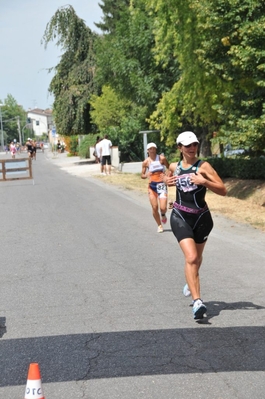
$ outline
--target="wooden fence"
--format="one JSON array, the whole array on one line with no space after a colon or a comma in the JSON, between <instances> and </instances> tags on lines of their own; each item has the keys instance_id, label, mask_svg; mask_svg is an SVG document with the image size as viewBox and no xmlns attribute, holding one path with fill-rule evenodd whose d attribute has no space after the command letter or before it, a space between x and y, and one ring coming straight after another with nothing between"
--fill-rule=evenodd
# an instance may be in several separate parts
<instances>
[{"instance_id":1,"label":"wooden fence","mask_svg":"<svg viewBox=\"0 0 265 399\"><path fill-rule=\"evenodd\" d=\"M28 179L33 179L32 170L32 162L31 158L20 158L22 159L16 158L18 159L12 159L6 160L0 159L0 182L3 181L21 180Z\"/></svg>"}]
</instances>

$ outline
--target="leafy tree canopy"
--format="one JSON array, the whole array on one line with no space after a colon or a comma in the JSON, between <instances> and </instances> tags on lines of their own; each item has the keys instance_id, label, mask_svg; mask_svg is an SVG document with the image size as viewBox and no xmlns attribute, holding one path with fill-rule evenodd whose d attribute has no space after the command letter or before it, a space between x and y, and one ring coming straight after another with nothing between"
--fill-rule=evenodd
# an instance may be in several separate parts
<instances>
[{"instance_id":1,"label":"leafy tree canopy","mask_svg":"<svg viewBox=\"0 0 265 399\"><path fill-rule=\"evenodd\" d=\"M211 137L213 131L217 131L219 142L256 149L265 147L264 122L264 54L263 45L264 41L265 3L255 0L215 0L189 1L180 0L174 8L173 0L166 4L161 0L147 0L147 5L150 11L155 17L155 24L156 52L165 62L169 54L167 49L172 48L180 63L181 74L169 93L164 93L155 111L150 119L153 127L160 128L170 143L180 129L192 128L200 135L206 139Z\"/></svg>"},{"instance_id":2,"label":"leafy tree canopy","mask_svg":"<svg viewBox=\"0 0 265 399\"><path fill-rule=\"evenodd\" d=\"M117 22L120 18L122 12L128 8L130 3L130 0L104 0L102 4L100 2L99 5L102 10L103 14L102 22L94 24L102 31L106 33L110 33L115 32Z\"/></svg>"},{"instance_id":3,"label":"leafy tree canopy","mask_svg":"<svg viewBox=\"0 0 265 399\"><path fill-rule=\"evenodd\" d=\"M94 95L91 99L91 104L93 108L91 112L92 120L98 127L102 137L106 134L108 134L114 145L118 145L121 153L121 161L128 160L133 160L140 159L142 151L142 137L140 137L139 132L143 127L146 127L145 118L146 110L144 107L138 106L130 101L123 98L111 88L105 85L102 89L102 94L99 96Z\"/></svg>"},{"instance_id":4,"label":"leafy tree canopy","mask_svg":"<svg viewBox=\"0 0 265 399\"><path fill-rule=\"evenodd\" d=\"M127 100L122 99L115 91L108 86L103 86L102 90L102 94L99 96L93 95L90 102L93 109L91 112L91 116L94 124L97 126L100 131L110 126L119 126L123 118L128 114L131 107L131 103Z\"/></svg>"},{"instance_id":5,"label":"leafy tree canopy","mask_svg":"<svg viewBox=\"0 0 265 399\"><path fill-rule=\"evenodd\" d=\"M3 125L3 132L4 142L9 144L11 141L16 140L18 143L20 140L19 129L22 135L22 130L26 123L26 111L20 106L12 95L8 94L5 100L0 102L4 106L1 106L2 119Z\"/></svg>"},{"instance_id":6,"label":"leafy tree canopy","mask_svg":"<svg viewBox=\"0 0 265 399\"><path fill-rule=\"evenodd\" d=\"M153 23L153 18L148 14L146 9L145 0L137 0L131 1L129 7L126 1L117 2L119 8L115 9L116 0L105 0L104 4L111 8L115 11L111 19L111 26L108 25L108 15L106 16L107 20L105 30L111 32L100 37L96 44L97 64L97 79L100 85L106 84L109 85L124 97L139 105L145 106L148 114L153 111L156 104L163 91L169 90L176 79L176 75L178 72L178 65L173 56L167 63L167 71L165 65L154 58L153 49L154 44Z\"/></svg>"},{"instance_id":7,"label":"leafy tree canopy","mask_svg":"<svg viewBox=\"0 0 265 399\"><path fill-rule=\"evenodd\" d=\"M52 40L65 51L55 69L55 75L51 82L50 89L55 96L54 110L57 129L62 134L83 134L92 131L91 114L101 133L106 130L120 144L125 139L133 146L129 133L130 128L138 149L136 131L149 127L161 130L161 139L170 146L175 142L176 135L182 130L195 130L203 145L203 155L208 155L213 132L218 132L215 140L224 145L228 143L258 151L265 148L264 117L265 101L265 54L264 49L265 3L258 0L101 0L103 19L97 26L103 31L102 35L95 35L76 14L71 6L64 7L58 10L47 26L43 39L45 46ZM89 108L93 102L93 111Z\"/></svg>"},{"instance_id":8,"label":"leafy tree canopy","mask_svg":"<svg viewBox=\"0 0 265 399\"><path fill-rule=\"evenodd\" d=\"M83 20L77 16L71 5L58 9L46 27L42 42L46 48L50 41L57 40L56 45L61 47L64 52L59 63L55 68L55 74L50 84L49 90L55 97L53 112L55 122L58 133L63 135L82 134L86 134L91 131L90 110L89 100L92 93L96 92L94 77L95 71L95 61L94 42L97 35L90 30L85 24Z\"/></svg>"}]
</instances>

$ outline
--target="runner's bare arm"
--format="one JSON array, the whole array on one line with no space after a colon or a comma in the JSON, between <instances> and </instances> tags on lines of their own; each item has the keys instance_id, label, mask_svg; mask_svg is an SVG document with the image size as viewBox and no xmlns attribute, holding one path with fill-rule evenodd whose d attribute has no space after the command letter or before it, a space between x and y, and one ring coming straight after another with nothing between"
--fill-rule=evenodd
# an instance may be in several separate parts
<instances>
[{"instance_id":1,"label":"runner's bare arm","mask_svg":"<svg viewBox=\"0 0 265 399\"><path fill-rule=\"evenodd\" d=\"M177 165L177 163L171 163L169 166L167 175L164 175L163 177L163 181L166 185L170 186L174 186L176 183L176 176L173 175Z\"/></svg>"},{"instance_id":2,"label":"runner's bare arm","mask_svg":"<svg viewBox=\"0 0 265 399\"><path fill-rule=\"evenodd\" d=\"M146 179L148 176L146 172L148 167L147 160L145 160L144 162L143 160L142 167L141 178L144 179Z\"/></svg>"},{"instance_id":3,"label":"runner's bare arm","mask_svg":"<svg viewBox=\"0 0 265 399\"><path fill-rule=\"evenodd\" d=\"M199 168L197 173L192 175L191 178L191 182L198 185L203 185L210 190L215 193L222 196L225 196L227 192L226 188L223 182L215 170L207 161L203 162Z\"/></svg>"}]
</instances>

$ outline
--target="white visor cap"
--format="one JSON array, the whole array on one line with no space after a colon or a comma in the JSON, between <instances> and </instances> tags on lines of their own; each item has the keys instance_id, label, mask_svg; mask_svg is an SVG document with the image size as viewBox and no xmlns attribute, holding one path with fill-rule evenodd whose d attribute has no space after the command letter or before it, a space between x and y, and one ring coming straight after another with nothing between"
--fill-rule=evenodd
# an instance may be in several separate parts
<instances>
[{"instance_id":1,"label":"white visor cap","mask_svg":"<svg viewBox=\"0 0 265 399\"><path fill-rule=\"evenodd\" d=\"M150 143L148 143L147 146L147 150L149 150L151 148L157 148L156 144L152 142Z\"/></svg>"},{"instance_id":2,"label":"white visor cap","mask_svg":"<svg viewBox=\"0 0 265 399\"><path fill-rule=\"evenodd\" d=\"M190 131L186 131L182 133L177 137L176 142L177 144L181 144L185 146L186 146L193 143L199 143L199 141L194 133Z\"/></svg>"}]
</instances>

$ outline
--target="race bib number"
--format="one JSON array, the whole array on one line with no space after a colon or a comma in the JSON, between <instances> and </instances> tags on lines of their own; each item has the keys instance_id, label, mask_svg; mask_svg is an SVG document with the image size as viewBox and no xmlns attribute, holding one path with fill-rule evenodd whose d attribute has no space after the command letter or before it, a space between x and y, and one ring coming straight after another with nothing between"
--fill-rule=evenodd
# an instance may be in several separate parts
<instances>
[{"instance_id":1,"label":"race bib number","mask_svg":"<svg viewBox=\"0 0 265 399\"><path fill-rule=\"evenodd\" d=\"M163 183L158 183L157 186L157 193L160 194L167 192L167 186Z\"/></svg>"},{"instance_id":2,"label":"race bib number","mask_svg":"<svg viewBox=\"0 0 265 399\"><path fill-rule=\"evenodd\" d=\"M198 186L195 184L191 182L190 178L191 174L184 174L180 176L179 176L176 181L176 185L178 189L184 192L189 192L195 190Z\"/></svg>"}]
</instances>

